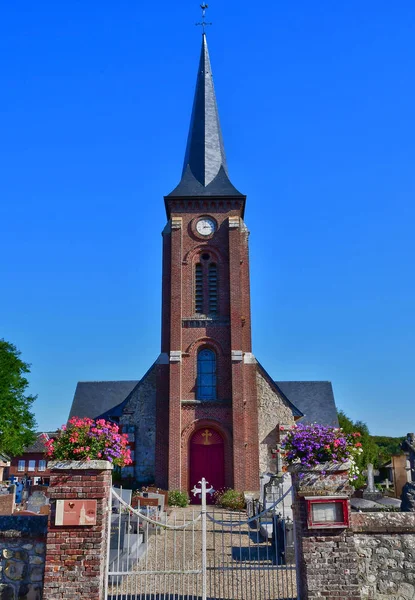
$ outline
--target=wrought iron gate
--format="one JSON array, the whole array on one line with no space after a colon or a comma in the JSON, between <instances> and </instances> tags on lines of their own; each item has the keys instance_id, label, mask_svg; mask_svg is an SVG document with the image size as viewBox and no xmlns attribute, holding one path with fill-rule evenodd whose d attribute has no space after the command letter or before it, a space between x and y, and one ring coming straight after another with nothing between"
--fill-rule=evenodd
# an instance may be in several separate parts
<instances>
[{"instance_id":1,"label":"wrought iron gate","mask_svg":"<svg viewBox=\"0 0 415 600\"><path fill-rule=\"evenodd\" d=\"M248 518L245 511L240 512L206 508L206 483L203 478L198 491L202 497L201 508L174 509L168 518L157 512L153 514L134 509L113 490L111 495L116 504L108 518L111 534L108 553L108 574L106 591L108 600L284 600L297 598L292 526L283 509L286 493L264 511Z\"/></svg>"}]
</instances>

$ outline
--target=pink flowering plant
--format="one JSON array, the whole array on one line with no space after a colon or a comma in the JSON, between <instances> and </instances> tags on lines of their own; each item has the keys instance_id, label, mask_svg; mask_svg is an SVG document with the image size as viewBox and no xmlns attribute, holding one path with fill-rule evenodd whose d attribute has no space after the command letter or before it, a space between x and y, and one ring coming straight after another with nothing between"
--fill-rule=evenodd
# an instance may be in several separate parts
<instances>
[{"instance_id":1,"label":"pink flowering plant","mask_svg":"<svg viewBox=\"0 0 415 600\"><path fill-rule=\"evenodd\" d=\"M98 460L106 460L121 468L132 463L128 441L128 435L120 433L117 425L102 419L94 420L87 418L72 417L67 424L62 426L55 438L45 441L46 455L52 460L79 460L83 461Z\"/></svg>"},{"instance_id":2,"label":"pink flowering plant","mask_svg":"<svg viewBox=\"0 0 415 600\"><path fill-rule=\"evenodd\" d=\"M300 464L307 468L311 468L316 465L328 462L335 463L350 463L349 476L351 481L358 480L359 470L356 463L357 456L363 452L362 445L359 439L362 435L358 432L346 434L342 429L315 424L305 425L300 424L291 427L281 445L283 455L287 464Z\"/></svg>"}]
</instances>

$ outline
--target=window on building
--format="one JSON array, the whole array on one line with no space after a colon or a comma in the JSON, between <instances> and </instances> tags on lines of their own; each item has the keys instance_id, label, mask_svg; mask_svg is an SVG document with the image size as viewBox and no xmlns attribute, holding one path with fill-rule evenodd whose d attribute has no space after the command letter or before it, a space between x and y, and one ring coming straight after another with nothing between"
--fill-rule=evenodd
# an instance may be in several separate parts
<instances>
[{"instance_id":1,"label":"window on building","mask_svg":"<svg viewBox=\"0 0 415 600\"><path fill-rule=\"evenodd\" d=\"M36 465L36 461L34 460L29 460L28 463L28 471L35 471Z\"/></svg>"},{"instance_id":2,"label":"window on building","mask_svg":"<svg viewBox=\"0 0 415 600\"><path fill-rule=\"evenodd\" d=\"M203 313L203 269L201 263L195 265L195 313L199 313L199 314Z\"/></svg>"},{"instance_id":3,"label":"window on building","mask_svg":"<svg viewBox=\"0 0 415 600\"><path fill-rule=\"evenodd\" d=\"M45 471L46 469L46 460L40 460L39 462L39 466L38 470L41 471Z\"/></svg>"},{"instance_id":4,"label":"window on building","mask_svg":"<svg viewBox=\"0 0 415 600\"><path fill-rule=\"evenodd\" d=\"M209 294L209 314L216 314L218 307L218 299L217 295L218 291L217 272L217 266L214 262L209 265L209 278L208 282Z\"/></svg>"},{"instance_id":5,"label":"window on building","mask_svg":"<svg viewBox=\"0 0 415 600\"><path fill-rule=\"evenodd\" d=\"M216 357L215 352L209 349L203 349L198 352L197 359L197 399L202 400L207 400L216 399Z\"/></svg>"},{"instance_id":6,"label":"window on building","mask_svg":"<svg viewBox=\"0 0 415 600\"><path fill-rule=\"evenodd\" d=\"M24 472L25 470L25 460L19 460L18 463L18 471L20 472Z\"/></svg>"}]
</instances>

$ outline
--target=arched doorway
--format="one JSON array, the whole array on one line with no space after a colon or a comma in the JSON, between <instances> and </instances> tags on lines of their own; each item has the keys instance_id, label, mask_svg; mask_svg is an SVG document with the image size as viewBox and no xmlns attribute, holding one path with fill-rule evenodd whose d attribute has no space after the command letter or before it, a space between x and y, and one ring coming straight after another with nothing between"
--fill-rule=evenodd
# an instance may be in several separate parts
<instances>
[{"instance_id":1,"label":"arched doorway","mask_svg":"<svg viewBox=\"0 0 415 600\"><path fill-rule=\"evenodd\" d=\"M205 427L196 431L190 439L190 467L189 486L190 490L204 477L209 484L216 490L223 489L225 484L224 453L224 441L221 435L214 429L210 427ZM200 499L196 498L191 494L192 503L200 503ZM211 499L208 494L208 503Z\"/></svg>"}]
</instances>

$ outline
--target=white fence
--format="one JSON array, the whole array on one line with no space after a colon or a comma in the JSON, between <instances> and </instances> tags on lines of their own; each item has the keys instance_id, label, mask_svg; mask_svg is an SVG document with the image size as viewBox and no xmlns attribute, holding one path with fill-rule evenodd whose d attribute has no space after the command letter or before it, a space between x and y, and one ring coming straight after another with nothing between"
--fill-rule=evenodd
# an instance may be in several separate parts
<instances>
[{"instance_id":1,"label":"white fence","mask_svg":"<svg viewBox=\"0 0 415 600\"><path fill-rule=\"evenodd\" d=\"M107 559L108 573L106 593L109 600L285 600L297 597L293 546L290 541L292 527L282 515L275 514L277 508L284 505L283 500L287 493L276 501L274 505L261 513L248 518L245 512L240 512L214 509L206 506L207 483L203 478L199 488L193 491L201 495L202 504L200 508L173 509L169 516L156 510L148 511L133 509L116 491L112 489L113 511L109 516L109 526L111 533ZM271 522L273 534L264 536L264 524Z\"/></svg>"}]
</instances>

